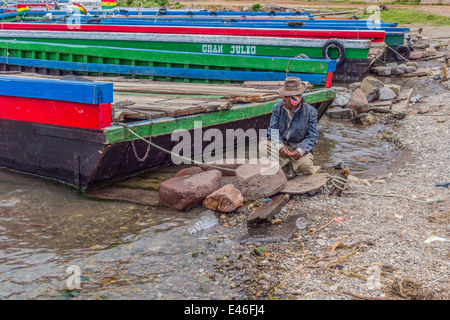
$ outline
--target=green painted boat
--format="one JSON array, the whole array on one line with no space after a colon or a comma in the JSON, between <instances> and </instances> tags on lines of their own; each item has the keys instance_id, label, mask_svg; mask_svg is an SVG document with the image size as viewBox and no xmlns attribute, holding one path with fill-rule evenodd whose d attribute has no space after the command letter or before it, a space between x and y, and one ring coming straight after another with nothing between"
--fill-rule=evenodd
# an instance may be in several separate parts
<instances>
[{"instance_id":1,"label":"green painted boat","mask_svg":"<svg viewBox=\"0 0 450 320\"><path fill-rule=\"evenodd\" d=\"M59 181L84 191L125 179L172 162L171 152L176 152L174 148L180 141L173 138L173 133L180 130L189 135L193 142L198 133L204 134L210 128L221 135L213 141L222 141L223 148L252 141L251 136L241 135L237 132L256 131L255 139L267 138L267 131L259 131L268 127L274 104L280 101L278 95L272 96L272 100L252 103L231 103L219 110L207 102L204 108L194 108L194 103L188 95L175 94L181 83L162 84L169 90L173 90L174 94L158 97L162 101L179 97L184 110L189 110L190 114L175 116L154 116L140 121L132 120L116 122L111 122L112 106L118 95L113 95L113 87L119 87L119 82L109 83L27 78L9 76L0 78L1 103L0 108L0 166L13 170L27 173ZM305 101L318 109L318 121L331 104L335 97L335 91L331 89L322 89L304 93ZM198 159L207 149L212 139L201 139L201 143L192 143L193 148L182 156ZM200 90L212 90L217 93L219 86L201 84L195 85ZM243 87L231 84L226 90L236 92ZM137 84L124 80L121 85L127 84L135 88ZM204 100L224 101L204 95ZM146 111L150 114L155 111L147 106ZM141 98L147 101L150 97L144 94ZM154 106L160 108L163 103L158 103ZM234 131L230 139L229 130ZM139 102L138 96L134 96L135 101ZM194 84L182 84L190 87ZM174 100L169 107L174 107ZM36 112L23 112L32 110Z\"/></svg>"},{"instance_id":2,"label":"green painted boat","mask_svg":"<svg viewBox=\"0 0 450 320\"><path fill-rule=\"evenodd\" d=\"M173 35L169 36L161 34L111 33L75 32L29 31L25 32L10 30L2 30L0 34L0 39L48 43L122 48L152 50L175 51L210 54L225 54L254 56L293 57L300 55L305 55L310 58L321 59L325 58L338 60L336 70L333 75L333 80L339 82L355 82L364 74L371 63L371 59L367 59L371 43L370 40L341 40L285 38L259 37L240 37L209 35Z\"/></svg>"}]
</instances>

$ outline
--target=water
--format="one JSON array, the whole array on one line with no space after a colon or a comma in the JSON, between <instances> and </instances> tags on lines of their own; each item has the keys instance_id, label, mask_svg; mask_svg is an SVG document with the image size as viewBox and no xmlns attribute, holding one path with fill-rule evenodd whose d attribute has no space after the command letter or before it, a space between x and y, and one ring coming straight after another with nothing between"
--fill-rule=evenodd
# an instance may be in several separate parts
<instances>
[{"instance_id":1,"label":"water","mask_svg":"<svg viewBox=\"0 0 450 320\"><path fill-rule=\"evenodd\" d=\"M164 207L148 207L123 202L91 200L62 185L45 180L0 169L0 299L218 299L229 298L234 295L225 279L212 278L215 262L227 253L235 251L246 231L237 226L226 228L215 214L201 206L186 212L177 212ZM387 143L375 137L378 132L384 130L383 126L360 127L347 122L331 121L324 117L320 123L320 141L315 152L315 163L325 167L331 167L341 162L350 168L354 174L365 174L383 166L396 154ZM67 287L77 283L72 281L78 274L73 270L79 270L80 290L66 291Z\"/></svg>"}]
</instances>

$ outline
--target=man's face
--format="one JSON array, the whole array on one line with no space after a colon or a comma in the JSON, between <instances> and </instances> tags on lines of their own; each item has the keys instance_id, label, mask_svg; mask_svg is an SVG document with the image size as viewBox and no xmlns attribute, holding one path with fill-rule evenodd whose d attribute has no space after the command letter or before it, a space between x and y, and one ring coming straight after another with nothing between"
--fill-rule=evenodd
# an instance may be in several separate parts
<instances>
[{"instance_id":1,"label":"man's face","mask_svg":"<svg viewBox=\"0 0 450 320\"><path fill-rule=\"evenodd\" d=\"M291 97L289 96L283 96L282 98L284 106L286 109L290 109L293 110L294 108L294 107L291 102Z\"/></svg>"}]
</instances>

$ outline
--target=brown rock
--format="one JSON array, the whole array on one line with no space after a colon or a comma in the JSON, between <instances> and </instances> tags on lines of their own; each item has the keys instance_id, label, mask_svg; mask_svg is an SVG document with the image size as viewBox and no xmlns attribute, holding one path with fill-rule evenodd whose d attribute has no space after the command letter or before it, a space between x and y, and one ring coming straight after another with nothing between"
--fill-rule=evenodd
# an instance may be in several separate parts
<instances>
[{"instance_id":1,"label":"brown rock","mask_svg":"<svg viewBox=\"0 0 450 320\"><path fill-rule=\"evenodd\" d=\"M368 101L365 95L361 89L357 89L352 93L352 97L350 101L347 105L347 109L348 108L355 110L357 114L365 113L370 111L370 107L367 105Z\"/></svg>"},{"instance_id":2,"label":"brown rock","mask_svg":"<svg viewBox=\"0 0 450 320\"><path fill-rule=\"evenodd\" d=\"M244 201L243 197L240 191L231 184L228 184L206 197L203 203L204 206L210 209L223 212L231 212L243 205Z\"/></svg>"},{"instance_id":3,"label":"brown rock","mask_svg":"<svg viewBox=\"0 0 450 320\"><path fill-rule=\"evenodd\" d=\"M372 76L368 76L363 79L363 80L361 84L361 88L360 88L364 94L368 102L370 102L375 101L378 97L380 88L383 87L383 83L379 80L376 78Z\"/></svg>"},{"instance_id":4,"label":"brown rock","mask_svg":"<svg viewBox=\"0 0 450 320\"><path fill-rule=\"evenodd\" d=\"M236 169L236 176L238 180L239 188L241 191L245 201L253 201L260 198L266 198L279 192L283 189L287 182L286 177L281 167L278 163L266 164L260 162L257 164L245 164Z\"/></svg>"},{"instance_id":5,"label":"brown rock","mask_svg":"<svg viewBox=\"0 0 450 320\"><path fill-rule=\"evenodd\" d=\"M236 169L241 165L245 163L248 163L248 160L241 158L237 159L227 159L219 160L212 162L207 162L204 164L199 165L199 167L206 171L209 170L217 170L221 171L222 175L225 176L234 176L235 174L235 169ZM220 168L224 168L225 169L220 169Z\"/></svg>"},{"instance_id":6,"label":"brown rock","mask_svg":"<svg viewBox=\"0 0 450 320\"><path fill-rule=\"evenodd\" d=\"M182 169L174 174L173 178L190 175L197 174L203 172L203 169L199 167L195 166L197 167L191 167L183 169Z\"/></svg>"},{"instance_id":7,"label":"brown rock","mask_svg":"<svg viewBox=\"0 0 450 320\"><path fill-rule=\"evenodd\" d=\"M412 60L416 60L420 59L424 57L424 53L423 51L419 51L413 50L415 51L411 51L410 54L409 59Z\"/></svg>"},{"instance_id":8,"label":"brown rock","mask_svg":"<svg viewBox=\"0 0 450 320\"><path fill-rule=\"evenodd\" d=\"M209 170L211 171L206 171L196 174L177 177L162 182L159 189L159 203L168 206L179 211L186 211L202 202L206 197L220 188L222 175L219 170Z\"/></svg>"}]
</instances>

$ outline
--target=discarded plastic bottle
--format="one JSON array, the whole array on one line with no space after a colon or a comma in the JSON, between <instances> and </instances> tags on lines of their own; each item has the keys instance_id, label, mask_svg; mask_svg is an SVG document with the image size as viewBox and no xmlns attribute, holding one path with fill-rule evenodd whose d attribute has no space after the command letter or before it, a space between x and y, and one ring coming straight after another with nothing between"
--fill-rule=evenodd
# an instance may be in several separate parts
<instances>
[{"instance_id":1,"label":"discarded plastic bottle","mask_svg":"<svg viewBox=\"0 0 450 320\"><path fill-rule=\"evenodd\" d=\"M299 217L296 221L296 226L300 229L305 229L307 225L306 219L303 217Z\"/></svg>"},{"instance_id":2,"label":"discarded plastic bottle","mask_svg":"<svg viewBox=\"0 0 450 320\"><path fill-rule=\"evenodd\" d=\"M202 212L198 218L192 222L188 228L188 232L191 234L210 228L214 226L218 223L218 219L214 213L214 212L210 210L205 210L207 211Z\"/></svg>"}]
</instances>

